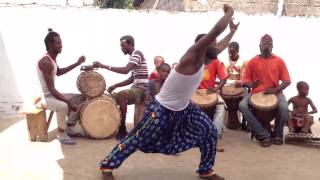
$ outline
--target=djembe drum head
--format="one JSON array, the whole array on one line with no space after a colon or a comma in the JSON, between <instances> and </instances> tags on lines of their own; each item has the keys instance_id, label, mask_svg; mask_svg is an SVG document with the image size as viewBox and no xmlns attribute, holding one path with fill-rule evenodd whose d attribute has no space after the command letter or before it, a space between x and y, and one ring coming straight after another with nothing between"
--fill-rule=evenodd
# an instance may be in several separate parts
<instances>
[{"instance_id":1,"label":"djembe drum head","mask_svg":"<svg viewBox=\"0 0 320 180\"><path fill-rule=\"evenodd\" d=\"M78 77L77 82L77 87L80 92L84 95L90 98L93 98L98 97L102 95L106 88L106 84L103 76L97 72L93 71L84 71L86 72L82 72Z\"/></svg>"},{"instance_id":2,"label":"djembe drum head","mask_svg":"<svg viewBox=\"0 0 320 180\"><path fill-rule=\"evenodd\" d=\"M237 87L233 84L228 84L230 85L226 85L222 87L221 96L224 98L233 98L238 97L244 94L245 90L245 89L241 87Z\"/></svg>"},{"instance_id":3,"label":"djembe drum head","mask_svg":"<svg viewBox=\"0 0 320 180\"><path fill-rule=\"evenodd\" d=\"M218 97L216 93L208 93L208 90L206 89L198 89L192 96L191 98L192 102L198 106L208 115L210 119L214 119L213 118L215 112L215 108L218 101Z\"/></svg>"},{"instance_id":4,"label":"djembe drum head","mask_svg":"<svg viewBox=\"0 0 320 180\"><path fill-rule=\"evenodd\" d=\"M117 132L120 125L120 112L114 100L109 96L101 96L103 97L96 98L89 101L85 104L81 110L81 119L80 124L84 131L91 137L96 139L100 139L109 137L113 135Z\"/></svg>"},{"instance_id":5,"label":"djembe drum head","mask_svg":"<svg viewBox=\"0 0 320 180\"><path fill-rule=\"evenodd\" d=\"M216 93L210 93L206 92L209 90L205 89L199 89L192 95L191 99L193 103L194 102L197 105L202 108L206 108L210 107L215 106L218 101L218 97Z\"/></svg>"}]
</instances>

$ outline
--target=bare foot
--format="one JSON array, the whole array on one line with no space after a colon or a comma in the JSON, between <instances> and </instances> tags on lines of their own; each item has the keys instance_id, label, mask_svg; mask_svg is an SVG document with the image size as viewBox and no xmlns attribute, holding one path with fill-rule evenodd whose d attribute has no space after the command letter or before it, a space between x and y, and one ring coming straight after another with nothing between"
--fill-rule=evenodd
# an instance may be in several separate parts
<instances>
[{"instance_id":1,"label":"bare foot","mask_svg":"<svg viewBox=\"0 0 320 180\"><path fill-rule=\"evenodd\" d=\"M219 174L214 173L214 174L206 176L201 176L200 174L200 178L204 179L213 180L225 180L225 178L221 176L217 175Z\"/></svg>"},{"instance_id":2,"label":"bare foot","mask_svg":"<svg viewBox=\"0 0 320 180\"><path fill-rule=\"evenodd\" d=\"M224 152L225 150L223 147L219 146L217 146L216 149L217 152Z\"/></svg>"},{"instance_id":3,"label":"bare foot","mask_svg":"<svg viewBox=\"0 0 320 180\"><path fill-rule=\"evenodd\" d=\"M112 172L102 172L102 174L103 180L114 180L114 178Z\"/></svg>"}]
</instances>

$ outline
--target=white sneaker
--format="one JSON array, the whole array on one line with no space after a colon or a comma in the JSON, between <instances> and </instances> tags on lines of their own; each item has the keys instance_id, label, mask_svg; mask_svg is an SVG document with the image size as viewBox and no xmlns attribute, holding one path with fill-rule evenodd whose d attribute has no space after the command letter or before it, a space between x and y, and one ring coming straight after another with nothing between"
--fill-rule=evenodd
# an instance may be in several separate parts
<instances>
[{"instance_id":1,"label":"white sneaker","mask_svg":"<svg viewBox=\"0 0 320 180\"><path fill-rule=\"evenodd\" d=\"M57 134L57 138L60 142L62 144L70 145L74 145L77 143L69 137L65 132L58 132Z\"/></svg>"}]
</instances>

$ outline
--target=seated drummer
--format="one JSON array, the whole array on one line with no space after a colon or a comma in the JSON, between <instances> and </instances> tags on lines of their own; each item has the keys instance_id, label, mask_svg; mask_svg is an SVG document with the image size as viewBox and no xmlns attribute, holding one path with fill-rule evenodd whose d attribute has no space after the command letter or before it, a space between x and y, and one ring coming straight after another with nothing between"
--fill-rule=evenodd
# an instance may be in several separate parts
<instances>
[{"instance_id":1,"label":"seated drummer","mask_svg":"<svg viewBox=\"0 0 320 180\"><path fill-rule=\"evenodd\" d=\"M155 79L149 80L147 87L147 88L145 91L145 101L146 107L152 101L155 96L155 95L159 93L161 88L169 74L171 70L171 69L170 65L166 63L162 63L157 69L158 72L157 73L159 78L157 79Z\"/></svg>"},{"instance_id":2,"label":"seated drummer","mask_svg":"<svg viewBox=\"0 0 320 180\"><path fill-rule=\"evenodd\" d=\"M71 111L74 112L79 112L79 107L69 100L72 98L72 94L61 93L61 92L57 90L55 83L56 76L64 75L73 69L85 62L85 56L80 56L76 62L64 68L59 67L57 63L57 56L61 53L62 47L62 42L59 34L50 29L44 40L47 52L37 63L37 70L38 76L42 90L42 105L48 107L46 108L55 112L58 126L57 139L63 144L74 145L75 141L68 136L74 136L79 134L75 127L78 119L72 118L69 116Z\"/></svg>"},{"instance_id":3,"label":"seated drummer","mask_svg":"<svg viewBox=\"0 0 320 180\"><path fill-rule=\"evenodd\" d=\"M279 145L283 144L283 129L284 125L288 118L288 105L285 97L282 92L285 88L289 86L291 82L288 70L284 61L279 57L273 54L272 55L273 42L272 37L266 34L261 38L260 43L260 50L261 54L256 56L251 60L247 64L244 73L243 79L242 86L247 87L252 87L252 92L245 96L239 104L239 108L246 120L247 120L256 139L260 141L260 145L264 147L269 147L272 143ZM249 101L252 93L256 93L258 92L263 92L266 94L273 94L277 95L278 100L279 104L277 110L275 120L275 128L272 135L260 124L258 120L250 110Z\"/></svg>"},{"instance_id":4,"label":"seated drummer","mask_svg":"<svg viewBox=\"0 0 320 180\"><path fill-rule=\"evenodd\" d=\"M232 83L236 80L241 80L244 72L245 66L247 62L246 61L242 63L239 60L240 57L239 52L240 47L238 42L232 41L228 46L228 52L229 60L227 64L224 64L224 67L226 71L228 74L228 78L227 83Z\"/></svg>"},{"instance_id":5,"label":"seated drummer","mask_svg":"<svg viewBox=\"0 0 320 180\"><path fill-rule=\"evenodd\" d=\"M215 48L209 48L205 55L205 68L204 72L203 79L198 89L208 89L208 91L212 93L217 92L223 87L227 80L227 74L221 62L217 57L223 50L227 48L229 43L233 36L239 25L239 22L236 26L232 20L231 20L229 24L230 33L224 38L222 40L215 44ZM225 107L224 102L221 96L219 94L218 97L218 103L216 106L216 108L213 119L213 122L217 129L218 137L218 138L222 138L223 126L223 121L225 114ZM220 81L219 83L216 87L216 76ZM197 37L197 39L199 39L206 34L202 34ZM206 62L211 62L207 65Z\"/></svg>"},{"instance_id":6,"label":"seated drummer","mask_svg":"<svg viewBox=\"0 0 320 180\"><path fill-rule=\"evenodd\" d=\"M241 80L242 80L246 64L247 64L247 61L241 62L239 61L240 57L239 52L240 46L238 42L232 41L228 46L228 55L229 59L228 63L224 64L224 67L228 75L228 78L226 84L234 84L236 81ZM246 121L243 117L242 119L241 128L243 130L248 130L247 128ZM241 114L239 110L238 112L240 114Z\"/></svg>"},{"instance_id":7,"label":"seated drummer","mask_svg":"<svg viewBox=\"0 0 320 180\"><path fill-rule=\"evenodd\" d=\"M290 98L288 102L289 106L292 102L293 108L293 109L290 113L288 121L288 125L289 129L290 132L301 133L311 133L311 127L314 123L313 118L314 117L309 114L313 114L317 113L317 109L310 98L307 97L309 90L309 86L306 82L302 81L301 81L297 83L297 85L298 95ZM295 124L293 118L298 118L296 119L302 118L303 120L303 125L302 127L298 127L296 123ZM310 105L312 109L312 111L308 112L308 106Z\"/></svg>"},{"instance_id":8,"label":"seated drummer","mask_svg":"<svg viewBox=\"0 0 320 180\"><path fill-rule=\"evenodd\" d=\"M124 90L114 94L118 102L120 108L121 116L121 124L119 128L118 134L116 136L116 140L121 140L127 135L126 124L127 105L134 104L139 104L143 101L143 97L144 91L147 87L148 79L149 73L148 75L147 63L142 52L138 50L135 50L134 43L134 39L131 35L127 35L120 38L120 44L122 52L126 55L130 55L129 61L125 67L115 67L103 64L99 62L94 62L94 67L98 67L106 69L110 71L115 72L121 74L128 74L131 70L132 74L128 79L113 85L108 88L108 92L111 93L114 89L132 84L132 88Z\"/></svg>"}]
</instances>

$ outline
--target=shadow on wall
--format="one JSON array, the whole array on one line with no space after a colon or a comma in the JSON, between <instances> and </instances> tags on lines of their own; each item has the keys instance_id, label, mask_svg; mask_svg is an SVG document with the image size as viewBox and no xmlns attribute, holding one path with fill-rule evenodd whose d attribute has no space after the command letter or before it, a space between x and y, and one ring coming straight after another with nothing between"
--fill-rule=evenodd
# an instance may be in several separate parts
<instances>
[{"instance_id":1,"label":"shadow on wall","mask_svg":"<svg viewBox=\"0 0 320 180\"><path fill-rule=\"evenodd\" d=\"M20 106L21 108L22 102L21 97L18 89L17 86L13 70L11 64L7 55L7 53L1 31L0 34L0 120L6 117L7 117L15 115L18 110L19 112Z\"/></svg>"}]
</instances>

